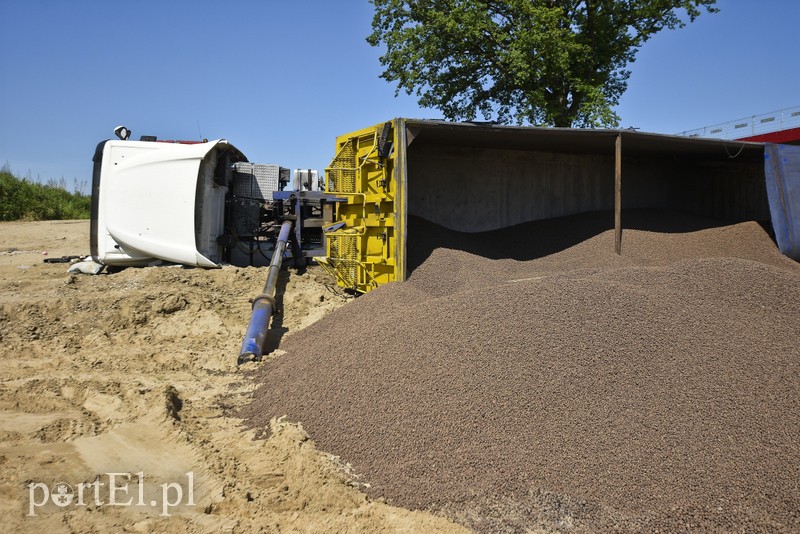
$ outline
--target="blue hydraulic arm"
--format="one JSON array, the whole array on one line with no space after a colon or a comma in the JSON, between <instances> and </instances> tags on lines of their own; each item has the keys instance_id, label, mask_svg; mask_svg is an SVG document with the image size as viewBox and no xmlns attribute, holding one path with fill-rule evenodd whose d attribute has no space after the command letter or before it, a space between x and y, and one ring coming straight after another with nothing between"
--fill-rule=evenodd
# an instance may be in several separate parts
<instances>
[{"instance_id":1,"label":"blue hydraulic arm","mask_svg":"<svg viewBox=\"0 0 800 534\"><path fill-rule=\"evenodd\" d=\"M275 301L276 285L283 257L291 231L293 221L285 220L281 226L271 259L266 282L262 293L253 299L253 308L251 318L242 345L238 359L238 365L251 360L260 360L263 354L264 344L272 316L275 310Z\"/></svg>"}]
</instances>

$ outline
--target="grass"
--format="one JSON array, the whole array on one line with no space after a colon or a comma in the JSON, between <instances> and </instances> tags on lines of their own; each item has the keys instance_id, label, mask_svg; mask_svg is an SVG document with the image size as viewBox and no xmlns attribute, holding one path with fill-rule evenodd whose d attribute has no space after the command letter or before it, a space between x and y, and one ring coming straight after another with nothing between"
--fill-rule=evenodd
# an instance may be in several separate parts
<instances>
[{"instance_id":1,"label":"grass","mask_svg":"<svg viewBox=\"0 0 800 534\"><path fill-rule=\"evenodd\" d=\"M15 177L6 166L0 172L0 221L31 220L89 219L90 215L91 197L78 191L72 192L67 191L64 180L58 181L50 180L45 184L38 183L26 178Z\"/></svg>"}]
</instances>

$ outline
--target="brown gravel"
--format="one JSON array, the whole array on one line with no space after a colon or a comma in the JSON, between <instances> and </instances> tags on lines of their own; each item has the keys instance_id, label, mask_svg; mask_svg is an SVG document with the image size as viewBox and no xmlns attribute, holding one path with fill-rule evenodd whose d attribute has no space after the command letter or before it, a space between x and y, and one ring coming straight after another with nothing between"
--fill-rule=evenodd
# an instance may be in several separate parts
<instances>
[{"instance_id":1,"label":"brown gravel","mask_svg":"<svg viewBox=\"0 0 800 534\"><path fill-rule=\"evenodd\" d=\"M623 256L614 255L609 213L589 214L523 225L485 234L459 234L417 219L410 222L410 259L414 270L409 282L385 286L340 309L285 342L286 354L264 365L256 377L262 384L246 412L253 426L263 426L275 415L301 422L320 448L347 460L371 493L399 506L440 511L479 531L561 530L568 531L686 529L792 531L800 529L800 291L800 267L779 254L763 227L751 222L721 227L699 218L667 212L626 212Z\"/></svg>"}]
</instances>

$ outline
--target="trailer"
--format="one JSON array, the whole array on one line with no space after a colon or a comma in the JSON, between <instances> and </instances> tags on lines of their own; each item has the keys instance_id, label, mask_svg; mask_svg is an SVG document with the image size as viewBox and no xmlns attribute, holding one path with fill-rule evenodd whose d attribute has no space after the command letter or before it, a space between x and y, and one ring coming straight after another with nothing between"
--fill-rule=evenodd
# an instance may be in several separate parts
<instances>
[{"instance_id":1,"label":"trailer","mask_svg":"<svg viewBox=\"0 0 800 534\"><path fill-rule=\"evenodd\" d=\"M365 293L389 282L406 280L414 266L409 264L408 249L416 237L409 229L409 219L416 216L460 233L489 231L525 222L594 211L614 212L608 223L615 231L615 242L608 244L622 253L623 210L648 208L675 210L731 222L751 220L774 226L782 253L800 260L800 189L798 147L732 140L692 138L624 130L518 127L479 123L457 123L399 118L340 136L336 141L335 156L327 170L326 192L348 199L336 206L334 222L324 228L326 254L318 260L335 276L341 286Z\"/></svg>"}]
</instances>

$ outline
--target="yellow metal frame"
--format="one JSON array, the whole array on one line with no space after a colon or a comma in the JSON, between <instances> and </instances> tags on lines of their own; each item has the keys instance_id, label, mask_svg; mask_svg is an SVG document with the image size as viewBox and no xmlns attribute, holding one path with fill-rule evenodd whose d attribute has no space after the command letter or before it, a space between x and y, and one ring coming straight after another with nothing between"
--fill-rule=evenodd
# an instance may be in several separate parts
<instances>
[{"instance_id":1,"label":"yellow metal frame","mask_svg":"<svg viewBox=\"0 0 800 534\"><path fill-rule=\"evenodd\" d=\"M336 204L335 223L324 228L326 240L326 257L317 259L336 279L340 286L365 293L383 284L404 279L405 223L405 182L403 173L398 176L398 157L404 158L404 146L398 142L398 132L402 127L400 119L360 130L338 137L336 141L336 155L326 170L326 192L348 200ZM383 157L379 154L379 144L385 128L390 128L389 137L392 142L392 151Z\"/></svg>"}]
</instances>

